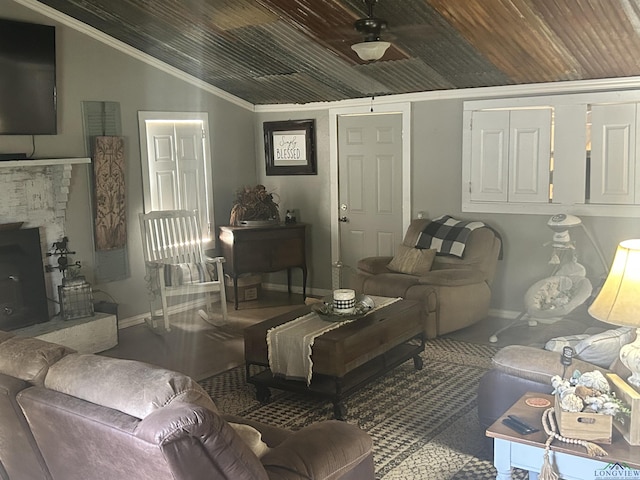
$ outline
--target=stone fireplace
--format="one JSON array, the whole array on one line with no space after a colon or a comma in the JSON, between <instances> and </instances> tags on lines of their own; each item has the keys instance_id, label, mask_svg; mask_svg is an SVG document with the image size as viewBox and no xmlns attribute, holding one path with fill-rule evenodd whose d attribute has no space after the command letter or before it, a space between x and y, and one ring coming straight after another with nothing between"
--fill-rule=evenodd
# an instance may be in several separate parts
<instances>
[{"instance_id":1,"label":"stone fireplace","mask_svg":"<svg viewBox=\"0 0 640 480\"><path fill-rule=\"evenodd\" d=\"M22 229L16 230L0 231L0 307L9 302L28 301L30 311L22 311L27 316L36 315L27 322L33 324L48 320L60 310L56 303L47 300L47 298L57 300L57 286L61 284L62 276L59 271L45 272L44 265L54 243L60 241L65 235L66 211L73 164L90 163L89 158L70 158L65 159L21 160L0 162L0 224L4 225L17 222L23 222ZM29 284L34 291L27 291L18 283L25 280L25 270L34 274L39 265L40 278L44 281L44 292L30 279ZM29 237L30 250L28 254L21 240L16 245L14 235ZM2 325L0 312L0 329L21 328L11 324L18 320L5 318L7 325ZM39 237L39 253L30 251L36 249L34 232ZM34 260L34 264L28 263L27 257ZM19 279L14 273L21 271ZM6 244L1 238L7 236ZM23 260L28 267L20 265Z\"/></svg>"}]
</instances>

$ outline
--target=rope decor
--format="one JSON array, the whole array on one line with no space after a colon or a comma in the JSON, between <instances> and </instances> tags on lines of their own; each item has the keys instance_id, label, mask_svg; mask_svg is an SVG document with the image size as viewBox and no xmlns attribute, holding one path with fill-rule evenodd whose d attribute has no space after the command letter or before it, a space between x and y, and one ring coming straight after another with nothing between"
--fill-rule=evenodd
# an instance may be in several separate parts
<instances>
[{"instance_id":1,"label":"rope decor","mask_svg":"<svg viewBox=\"0 0 640 480\"><path fill-rule=\"evenodd\" d=\"M588 455L592 457L609 455L602 447L594 443L579 439L562 437L557 431L558 430L555 417L555 412L553 406L544 411L542 418L542 423L544 430L548 437L545 443L545 448L543 464L539 476L539 480L556 480L559 478L558 474L554 471L549 459L550 446L554 439L560 440L565 443L580 445L586 449Z\"/></svg>"}]
</instances>

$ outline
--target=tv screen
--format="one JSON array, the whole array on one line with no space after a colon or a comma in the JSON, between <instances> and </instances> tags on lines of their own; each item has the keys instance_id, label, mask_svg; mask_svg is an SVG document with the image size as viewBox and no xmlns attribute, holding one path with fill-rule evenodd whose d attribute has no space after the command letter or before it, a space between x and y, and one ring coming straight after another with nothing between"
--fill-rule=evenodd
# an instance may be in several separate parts
<instances>
[{"instance_id":1,"label":"tv screen","mask_svg":"<svg viewBox=\"0 0 640 480\"><path fill-rule=\"evenodd\" d=\"M56 110L56 92L55 37L55 27L0 19L0 135L44 135L57 133Z\"/></svg>"}]
</instances>

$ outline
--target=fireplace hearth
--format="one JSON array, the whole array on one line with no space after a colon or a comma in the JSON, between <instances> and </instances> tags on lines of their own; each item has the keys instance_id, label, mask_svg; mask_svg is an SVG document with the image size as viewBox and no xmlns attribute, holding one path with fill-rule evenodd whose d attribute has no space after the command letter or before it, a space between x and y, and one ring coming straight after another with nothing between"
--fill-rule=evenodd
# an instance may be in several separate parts
<instances>
[{"instance_id":1,"label":"fireplace hearth","mask_svg":"<svg viewBox=\"0 0 640 480\"><path fill-rule=\"evenodd\" d=\"M44 322L49 321L47 297L44 274L41 242L38 228L26 228L0 231L0 330L12 330Z\"/></svg>"}]
</instances>

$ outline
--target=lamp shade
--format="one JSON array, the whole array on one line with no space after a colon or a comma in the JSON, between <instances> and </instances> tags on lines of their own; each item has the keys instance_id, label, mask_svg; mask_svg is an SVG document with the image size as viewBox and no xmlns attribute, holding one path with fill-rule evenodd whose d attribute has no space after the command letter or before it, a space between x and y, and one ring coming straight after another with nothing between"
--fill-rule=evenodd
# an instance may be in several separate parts
<instances>
[{"instance_id":1,"label":"lamp shade","mask_svg":"<svg viewBox=\"0 0 640 480\"><path fill-rule=\"evenodd\" d=\"M362 60L366 61L370 61L379 60L384 54L391 44L388 42L376 40L377 41L367 41L355 44L351 46L351 47Z\"/></svg>"},{"instance_id":2,"label":"lamp shade","mask_svg":"<svg viewBox=\"0 0 640 480\"><path fill-rule=\"evenodd\" d=\"M598 320L617 325L635 327L640 327L640 239L633 239L621 242L618 247L608 276L600 292L588 310L589 314Z\"/></svg>"}]
</instances>

